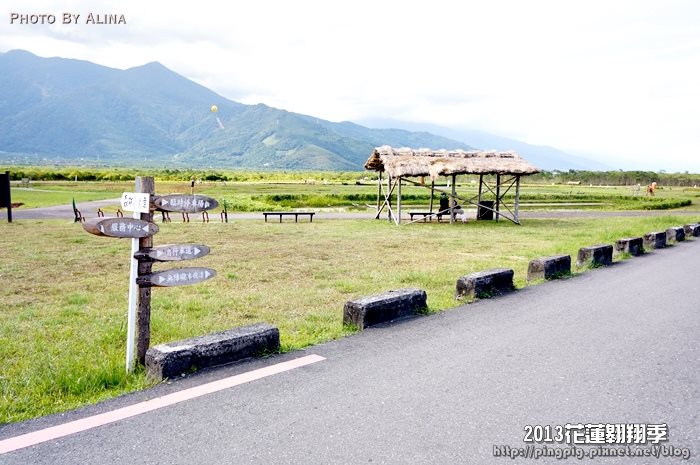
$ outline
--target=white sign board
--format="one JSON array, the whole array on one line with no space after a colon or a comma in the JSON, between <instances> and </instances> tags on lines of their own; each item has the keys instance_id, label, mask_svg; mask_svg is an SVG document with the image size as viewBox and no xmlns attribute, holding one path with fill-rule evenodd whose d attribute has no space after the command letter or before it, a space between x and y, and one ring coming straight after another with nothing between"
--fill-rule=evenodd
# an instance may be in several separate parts
<instances>
[{"instance_id":1,"label":"white sign board","mask_svg":"<svg viewBox=\"0 0 700 465\"><path fill-rule=\"evenodd\" d=\"M146 193L135 193L123 192L121 199L121 208L126 211L131 211L139 213L148 213L150 206L150 194Z\"/></svg>"}]
</instances>

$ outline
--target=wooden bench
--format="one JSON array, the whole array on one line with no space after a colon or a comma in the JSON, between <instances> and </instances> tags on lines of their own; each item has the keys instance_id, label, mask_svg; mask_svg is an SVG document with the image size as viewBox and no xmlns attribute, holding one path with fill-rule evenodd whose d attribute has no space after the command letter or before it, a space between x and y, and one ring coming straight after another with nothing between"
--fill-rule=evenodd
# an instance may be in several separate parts
<instances>
[{"instance_id":1,"label":"wooden bench","mask_svg":"<svg viewBox=\"0 0 700 465\"><path fill-rule=\"evenodd\" d=\"M310 222L312 222L315 212L263 212L264 217L266 223L269 215L274 216L276 215L279 216L279 221L281 224L283 216L295 216L295 222L298 222L298 217L305 215L309 217Z\"/></svg>"}]
</instances>

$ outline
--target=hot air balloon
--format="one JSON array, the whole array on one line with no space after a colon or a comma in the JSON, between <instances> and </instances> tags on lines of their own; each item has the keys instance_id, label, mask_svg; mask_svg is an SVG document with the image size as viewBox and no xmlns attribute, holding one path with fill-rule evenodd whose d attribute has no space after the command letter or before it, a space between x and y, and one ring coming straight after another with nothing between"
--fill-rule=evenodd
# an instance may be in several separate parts
<instances>
[{"instance_id":1,"label":"hot air balloon","mask_svg":"<svg viewBox=\"0 0 700 465\"><path fill-rule=\"evenodd\" d=\"M212 105L210 108L211 112L216 115L216 114L218 111L218 106L216 105ZM219 129L224 129L224 127L221 121L218 116L215 116L219 127L221 128Z\"/></svg>"}]
</instances>

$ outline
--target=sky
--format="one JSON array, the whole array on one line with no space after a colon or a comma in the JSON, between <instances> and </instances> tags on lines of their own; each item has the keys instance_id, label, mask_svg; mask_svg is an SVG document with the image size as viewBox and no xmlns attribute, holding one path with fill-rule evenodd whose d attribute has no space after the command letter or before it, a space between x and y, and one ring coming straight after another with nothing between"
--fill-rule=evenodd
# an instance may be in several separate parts
<instances>
[{"instance_id":1,"label":"sky","mask_svg":"<svg viewBox=\"0 0 700 465\"><path fill-rule=\"evenodd\" d=\"M432 0L428 1L352 0L270 0L217 2L170 0L74 1L3 0L4 19L0 23L0 52L23 48L37 55L83 59L121 69L156 61L230 99L249 104L261 103L334 121L360 121L373 118L430 123L454 128L477 129L539 145L547 145L602 161L615 168L700 172L700 1L694 0L551 0ZM89 15L123 14L126 24L86 24ZM21 24L11 15L55 15L55 24ZM63 13L81 16L63 25Z\"/></svg>"}]
</instances>

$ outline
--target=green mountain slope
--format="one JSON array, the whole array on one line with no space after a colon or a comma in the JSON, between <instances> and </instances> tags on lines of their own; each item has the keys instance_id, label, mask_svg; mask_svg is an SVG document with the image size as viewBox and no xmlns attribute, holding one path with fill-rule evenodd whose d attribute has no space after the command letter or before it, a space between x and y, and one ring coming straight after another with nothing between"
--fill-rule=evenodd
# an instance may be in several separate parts
<instances>
[{"instance_id":1,"label":"green mountain slope","mask_svg":"<svg viewBox=\"0 0 700 465\"><path fill-rule=\"evenodd\" d=\"M244 105L227 99L175 73L156 62L125 70L112 69L85 61L59 58L41 58L23 50L0 53L0 160L10 161L35 160L40 157L69 162L81 159L96 160L110 164L153 164L195 167L239 167L254 168L346 170L360 169L374 146L383 145L469 149L466 144L427 133L390 129L369 129L353 123L335 123L262 105ZM212 104L219 106L216 115L209 110Z\"/></svg>"}]
</instances>

